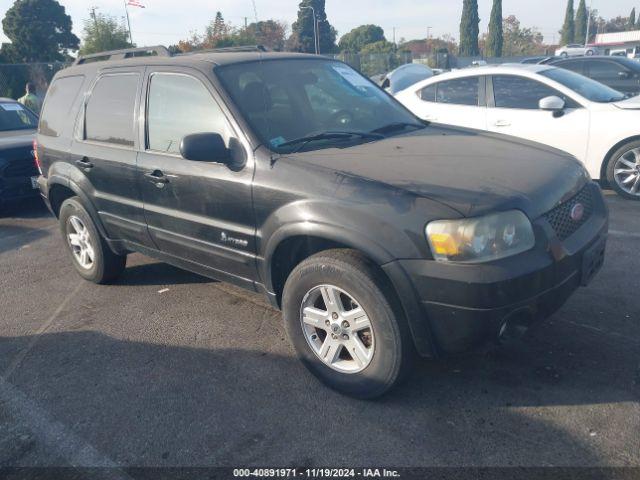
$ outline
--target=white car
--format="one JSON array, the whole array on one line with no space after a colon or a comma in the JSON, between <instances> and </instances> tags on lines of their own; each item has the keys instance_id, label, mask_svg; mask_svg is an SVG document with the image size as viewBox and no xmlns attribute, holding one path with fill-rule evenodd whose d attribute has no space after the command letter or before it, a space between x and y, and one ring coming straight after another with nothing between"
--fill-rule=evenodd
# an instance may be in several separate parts
<instances>
[{"instance_id":1,"label":"white car","mask_svg":"<svg viewBox=\"0 0 640 480\"><path fill-rule=\"evenodd\" d=\"M570 153L582 162L593 178L606 180L620 195L631 199L640 200L640 97L627 98L621 93L595 81L568 70L545 65L514 64L467 69L444 74L418 83L397 94L396 98L420 118L433 122L505 134L545 144Z\"/></svg>"},{"instance_id":2,"label":"white car","mask_svg":"<svg viewBox=\"0 0 640 480\"><path fill-rule=\"evenodd\" d=\"M598 52L595 47L591 47L579 44L570 44L555 50L555 56L561 57L578 56L582 56L586 55L589 56L594 55Z\"/></svg>"}]
</instances>

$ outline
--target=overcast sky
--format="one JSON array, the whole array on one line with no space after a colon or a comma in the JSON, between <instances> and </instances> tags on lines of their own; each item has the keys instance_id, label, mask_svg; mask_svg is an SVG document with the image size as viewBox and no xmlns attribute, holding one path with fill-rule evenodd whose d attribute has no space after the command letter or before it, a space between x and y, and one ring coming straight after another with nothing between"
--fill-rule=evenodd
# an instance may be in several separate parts
<instances>
[{"instance_id":1,"label":"overcast sky","mask_svg":"<svg viewBox=\"0 0 640 480\"><path fill-rule=\"evenodd\" d=\"M388 39L392 40L393 30L395 26L397 39L426 38L428 26L432 36L438 36L448 33L457 37L463 0L326 0L327 17L341 35L361 24L373 23L383 27ZM205 26L215 15L216 10L220 10L227 21L235 25L242 25L246 16L251 23L255 17L251 0L139 0L148 7L144 9L130 7L134 41L139 45L172 44L187 37L190 31L203 31ZM503 16L515 14L525 26L535 26L544 34L547 42L556 40L563 21L566 0L503 0ZM88 8L94 4L100 12L124 16L123 0L59 0L73 19L75 33L80 36L84 19L88 18ZM258 18L285 20L289 25L295 20L299 0L255 0ZM640 12L640 0L586 0L606 18L621 15L627 16L635 5ZM478 0L482 31L486 31L492 2L491 0ZM13 0L0 0L0 17L4 17L6 10L13 4ZM3 34L2 40L7 41Z\"/></svg>"}]
</instances>

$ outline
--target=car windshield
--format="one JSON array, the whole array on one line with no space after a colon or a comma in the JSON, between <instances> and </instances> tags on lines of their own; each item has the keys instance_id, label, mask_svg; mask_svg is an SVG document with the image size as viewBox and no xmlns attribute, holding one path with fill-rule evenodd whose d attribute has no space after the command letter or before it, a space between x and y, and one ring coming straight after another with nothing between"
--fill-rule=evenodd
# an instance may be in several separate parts
<instances>
[{"instance_id":1,"label":"car windshield","mask_svg":"<svg viewBox=\"0 0 640 480\"><path fill-rule=\"evenodd\" d=\"M571 71L559 68L551 68L540 72L540 74L557 82L574 91L590 101L600 103L609 103L623 100L626 98L624 94L596 81Z\"/></svg>"},{"instance_id":2,"label":"car windshield","mask_svg":"<svg viewBox=\"0 0 640 480\"><path fill-rule=\"evenodd\" d=\"M37 128L38 118L30 111L25 108L20 104L15 102L6 102L0 101L0 131L24 130Z\"/></svg>"},{"instance_id":3,"label":"car windshield","mask_svg":"<svg viewBox=\"0 0 640 480\"><path fill-rule=\"evenodd\" d=\"M227 91L262 142L275 152L281 153L353 145L358 143L375 141L386 136L407 132L424 127L421 121L370 81L345 64L325 59L287 59L242 63L219 67L215 71Z\"/></svg>"}]
</instances>

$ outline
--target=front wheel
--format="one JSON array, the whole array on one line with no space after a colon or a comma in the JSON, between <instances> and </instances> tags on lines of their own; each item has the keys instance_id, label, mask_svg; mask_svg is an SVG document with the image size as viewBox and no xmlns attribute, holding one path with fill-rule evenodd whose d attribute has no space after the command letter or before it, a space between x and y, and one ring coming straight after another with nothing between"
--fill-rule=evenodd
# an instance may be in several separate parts
<instances>
[{"instance_id":1,"label":"front wheel","mask_svg":"<svg viewBox=\"0 0 640 480\"><path fill-rule=\"evenodd\" d=\"M287 280L283 295L283 310L286 329L300 359L307 368L325 384L342 393L358 398L373 398L382 395L394 386L408 370L412 355L413 347L406 322L388 283L376 267L353 250L330 250L312 256L297 266Z\"/></svg>"},{"instance_id":2,"label":"front wheel","mask_svg":"<svg viewBox=\"0 0 640 480\"><path fill-rule=\"evenodd\" d=\"M607 166L607 180L614 190L622 197L636 201L640 200L640 141L636 141L625 144L613 154L610 159Z\"/></svg>"},{"instance_id":3,"label":"front wheel","mask_svg":"<svg viewBox=\"0 0 640 480\"><path fill-rule=\"evenodd\" d=\"M592 56L594 55L594 51L592 50L587 50L586 52L586 56Z\"/></svg>"}]
</instances>

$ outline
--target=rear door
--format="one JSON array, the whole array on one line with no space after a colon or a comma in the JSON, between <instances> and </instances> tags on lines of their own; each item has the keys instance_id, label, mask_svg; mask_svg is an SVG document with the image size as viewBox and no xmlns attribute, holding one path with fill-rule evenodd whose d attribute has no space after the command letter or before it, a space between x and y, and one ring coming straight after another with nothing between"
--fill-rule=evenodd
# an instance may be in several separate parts
<instances>
[{"instance_id":1,"label":"rear door","mask_svg":"<svg viewBox=\"0 0 640 480\"><path fill-rule=\"evenodd\" d=\"M240 284L250 283L256 279L255 258L255 225L251 194L253 171L253 163L247 143L239 134L239 130L229 119L229 115L208 79L198 71L186 68L150 67L145 84L146 99L144 108L146 129L140 140L144 142L138 163L145 215L150 234L158 248L169 255L207 267L214 276ZM190 134L204 132L220 134L235 155L244 156L247 160L245 167L235 172L224 164L185 160L180 154L180 144L183 137Z\"/></svg>"},{"instance_id":2,"label":"rear door","mask_svg":"<svg viewBox=\"0 0 640 480\"><path fill-rule=\"evenodd\" d=\"M71 151L70 159L86 179L91 190L87 192L92 199L110 238L127 240L143 245L152 245L147 232L141 196L138 186L136 162L138 145L136 116L139 106L139 98L143 79L144 67L121 69L107 69L98 75L84 101L83 113Z\"/></svg>"},{"instance_id":3,"label":"rear door","mask_svg":"<svg viewBox=\"0 0 640 480\"><path fill-rule=\"evenodd\" d=\"M419 117L432 122L471 128L482 130L486 129L486 111L484 89L484 76L471 76L455 79L442 81L428 86L419 92L420 101L412 103L415 107L414 111Z\"/></svg>"},{"instance_id":4,"label":"rear door","mask_svg":"<svg viewBox=\"0 0 640 480\"><path fill-rule=\"evenodd\" d=\"M489 93L489 105L487 116L488 130L534 141L566 151L582 161L586 159L590 121L589 111L574 100L547 85L532 79L513 75L494 75L488 83ZM567 106L562 116L555 116L552 112L540 110L538 105L540 100L549 96L558 96L564 99Z\"/></svg>"}]
</instances>

